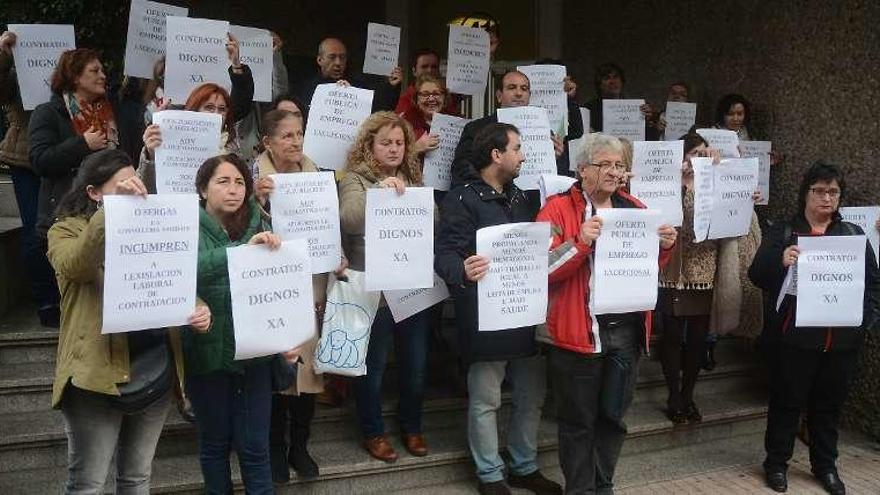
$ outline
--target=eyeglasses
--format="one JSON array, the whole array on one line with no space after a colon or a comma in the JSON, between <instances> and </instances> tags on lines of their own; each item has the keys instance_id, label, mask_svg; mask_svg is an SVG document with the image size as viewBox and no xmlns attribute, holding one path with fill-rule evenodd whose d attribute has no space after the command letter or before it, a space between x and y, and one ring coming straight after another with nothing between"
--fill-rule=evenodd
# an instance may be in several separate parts
<instances>
[{"instance_id":1,"label":"eyeglasses","mask_svg":"<svg viewBox=\"0 0 880 495\"><path fill-rule=\"evenodd\" d=\"M810 190L811 193L819 197L823 197L827 196L832 199L838 198L841 192L839 189L833 188L828 188L828 189L821 187L811 187Z\"/></svg>"},{"instance_id":2,"label":"eyeglasses","mask_svg":"<svg viewBox=\"0 0 880 495\"><path fill-rule=\"evenodd\" d=\"M228 109L224 106L216 106L212 104L209 104L202 107L202 112L225 114Z\"/></svg>"},{"instance_id":3,"label":"eyeglasses","mask_svg":"<svg viewBox=\"0 0 880 495\"><path fill-rule=\"evenodd\" d=\"M436 99L440 99L444 97L444 93L440 92L418 92L417 94L419 98L427 100L432 98Z\"/></svg>"},{"instance_id":4,"label":"eyeglasses","mask_svg":"<svg viewBox=\"0 0 880 495\"><path fill-rule=\"evenodd\" d=\"M621 162L602 162L598 163L591 163L590 166L598 167L602 171L606 171L613 170L616 172L625 172L627 168L625 164Z\"/></svg>"}]
</instances>

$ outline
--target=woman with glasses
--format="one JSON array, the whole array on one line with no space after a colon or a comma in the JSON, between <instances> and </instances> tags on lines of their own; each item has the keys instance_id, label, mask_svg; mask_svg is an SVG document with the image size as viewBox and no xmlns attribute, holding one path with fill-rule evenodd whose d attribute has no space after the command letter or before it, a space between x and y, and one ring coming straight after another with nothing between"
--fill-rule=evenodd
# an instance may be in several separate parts
<instances>
[{"instance_id":1,"label":"woman with glasses","mask_svg":"<svg viewBox=\"0 0 880 495\"><path fill-rule=\"evenodd\" d=\"M774 319L765 326L763 337L769 365L770 396L765 437L766 456L764 466L767 486L779 493L787 490L786 468L793 451L801 411L806 409L810 443L810 461L813 474L830 494L844 494L845 488L837 473L836 462L839 417L851 382L856 372L859 351L863 345L866 331L876 329L880 308L880 275L871 246L866 244L865 261L865 286L862 325L858 327L803 327L796 324L798 242L798 237L862 235L863 231L856 225L843 221L838 210L847 189L843 175L838 166L818 161L807 171L799 190L797 211L789 223L775 226L764 239L749 271L750 279L776 300L781 291L786 291L777 311L771 311ZM783 284L789 270L794 270L792 284Z\"/></svg>"},{"instance_id":2,"label":"woman with glasses","mask_svg":"<svg viewBox=\"0 0 880 495\"><path fill-rule=\"evenodd\" d=\"M440 112L445 108L448 94L443 80L432 74L423 74L418 77L414 85L413 100L414 105L399 115L413 126L415 140L415 149L421 159L425 153L439 147L440 137L436 134L430 134L431 123L434 114Z\"/></svg>"}]
</instances>

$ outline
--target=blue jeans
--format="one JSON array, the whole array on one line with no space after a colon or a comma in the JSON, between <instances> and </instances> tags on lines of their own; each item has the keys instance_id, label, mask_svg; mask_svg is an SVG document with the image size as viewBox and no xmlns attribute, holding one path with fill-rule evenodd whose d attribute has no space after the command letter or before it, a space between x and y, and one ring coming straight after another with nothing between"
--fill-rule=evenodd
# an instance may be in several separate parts
<instances>
[{"instance_id":1,"label":"blue jeans","mask_svg":"<svg viewBox=\"0 0 880 495\"><path fill-rule=\"evenodd\" d=\"M192 375L186 377L186 389L196 417L199 444L201 468L205 484L205 493L211 495L225 495L233 492L229 456L232 449L236 451L246 492L250 495L270 495L274 493L271 473L269 451L269 434L271 414L271 375L268 361L249 365L241 375L220 371L204 375Z\"/></svg>"},{"instance_id":2,"label":"blue jeans","mask_svg":"<svg viewBox=\"0 0 880 495\"><path fill-rule=\"evenodd\" d=\"M163 397L138 413L126 414L111 406L105 395L83 390L68 384L65 390L61 409L68 441L68 479L64 489L65 495L99 495L105 493L105 484L112 459L116 454L116 493L122 495L149 495L151 466L156 448L169 408L172 392L170 391Z\"/></svg>"},{"instance_id":3,"label":"blue jeans","mask_svg":"<svg viewBox=\"0 0 880 495\"><path fill-rule=\"evenodd\" d=\"M357 412L364 438L370 438L385 434L381 405L382 381L391 344L394 339L398 363L399 398L398 415L402 434L422 434L422 409L429 342L430 337L429 310L425 310L398 323L394 322L389 308L385 306L379 308L372 326L366 360L367 374L356 379L354 384Z\"/></svg>"},{"instance_id":4,"label":"blue jeans","mask_svg":"<svg viewBox=\"0 0 880 495\"><path fill-rule=\"evenodd\" d=\"M21 244L21 251L26 271L29 278L33 295L39 308L58 305L60 298L54 271L49 262L46 255L47 247L43 239L42 243L35 229L37 219L40 178L35 173L28 169L17 167L10 167L16 201L22 223Z\"/></svg>"},{"instance_id":5,"label":"blue jeans","mask_svg":"<svg viewBox=\"0 0 880 495\"><path fill-rule=\"evenodd\" d=\"M523 476L537 471L537 436L546 389L545 362L542 355L505 361L476 362L470 365L467 376L469 397L468 406L468 441L476 466L478 479L484 484L504 480L504 462L499 454L498 445L497 412L501 405L501 386L506 376L512 388L512 408L507 437L507 449L511 459L510 470L514 475Z\"/></svg>"}]
</instances>

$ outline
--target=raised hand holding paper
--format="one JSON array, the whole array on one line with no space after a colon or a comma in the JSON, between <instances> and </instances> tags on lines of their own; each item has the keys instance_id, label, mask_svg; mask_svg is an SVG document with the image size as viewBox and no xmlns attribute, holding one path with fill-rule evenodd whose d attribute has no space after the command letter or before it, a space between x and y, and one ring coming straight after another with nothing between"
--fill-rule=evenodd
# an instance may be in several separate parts
<instances>
[{"instance_id":1,"label":"raised hand holding paper","mask_svg":"<svg viewBox=\"0 0 880 495\"><path fill-rule=\"evenodd\" d=\"M759 166L757 190L761 192L761 199L755 204L762 205L766 205L769 203L770 187L770 173L771 163L770 156L772 145L770 141L743 141L739 143L743 158L757 158Z\"/></svg>"},{"instance_id":2,"label":"raised hand holding paper","mask_svg":"<svg viewBox=\"0 0 880 495\"><path fill-rule=\"evenodd\" d=\"M34 24L8 24L8 30L16 34L16 42L12 49L19 89L24 110L33 110L37 106L50 100L51 96L50 81L60 56L65 51L75 49L74 25Z\"/></svg>"},{"instance_id":3,"label":"raised hand holding paper","mask_svg":"<svg viewBox=\"0 0 880 495\"><path fill-rule=\"evenodd\" d=\"M232 307L235 343L235 354L234 359L238 360L270 355L290 350L315 337L317 331L314 316L314 304L310 261L305 239L284 241L277 250L271 250L265 245L245 245L227 248L227 259Z\"/></svg>"},{"instance_id":4,"label":"raised hand holding paper","mask_svg":"<svg viewBox=\"0 0 880 495\"><path fill-rule=\"evenodd\" d=\"M518 66L517 70L525 74L529 78L530 92L529 105L543 108L547 111L551 129L557 136L564 137L568 134L568 98L564 90L564 80L567 74L565 65L530 65L526 66Z\"/></svg>"},{"instance_id":5,"label":"raised hand holding paper","mask_svg":"<svg viewBox=\"0 0 880 495\"><path fill-rule=\"evenodd\" d=\"M488 274L478 282L478 331L492 331L516 328L544 323L546 319L548 295L548 247L550 236L550 224L542 222L523 222L482 228L476 231L476 252L490 259Z\"/></svg>"},{"instance_id":6,"label":"raised hand holding paper","mask_svg":"<svg viewBox=\"0 0 880 495\"><path fill-rule=\"evenodd\" d=\"M130 10L124 64L124 75L152 79L154 65L165 54L166 46L166 16L188 17L188 9L184 7L179 7L146 0L132 0Z\"/></svg>"},{"instance_id":7,"label":"raised hand holding paper","mask_svg":"<svg viewBox=\"0 0 880 495\"><path fill-rule=\"evenodd\" d=\"M433 189L423 187L408 187L403 194L398 194L393 188L367 190L366 201L365 233L366 289L371 291L380 290L397 290L432 287L434 283L433 263L434 251L434 210Z\"/></svg>"},{"instance_id":8,"label":"raised hand holding paper","mask_svg":"<svg viewBox=\"0 0 880 495\"><path fill-rule=\"evenodd\" d=\"M880 232L876 229L876 224L880 215L880 206L864 206L862 207L843 207L839 208L839 212L845 221L855 224L862 228L874 252L875 260L880 264Z\"/></svg>"},{"instance_id":9,"label":"raised hand holding paper","mask_svg":"<svg viewBox=\"0 0 880 495\"><path fill-rule=\"evenodd\" d=\"M736 132L731 130L703 128L695 131L708 142L709 146L718 150L723 158L735 158L740 157L739 144L739 139Z\"/></svg>"},{"instance_id":10,"label":"raised hand holding paper","mask_svg":"<svg viewBox=\"0 0 880 495\"><path fill-rule=\"evenodd\" d=\"M629 208L608 208L597 210L597 214L602 220L602 232L596 241L593 259L591 302L591 311L597 315L653 310L657 302L659 267L659 241L658 228L662 224L660 212L654 210Z\"/></svg>"},{"instance_id":11,"label":"raised hand holding paper","mask_svg":"<svg viewBox=\"0 0 880 495\"><path fill-rule=\"evenodd\" d=\"M253 101L264 102L271 102L273 98L272 89L273 57L273 44L271 35L268 30L241 26L231 25L229 30L239 41L241 63L246 65L250 68L254 82L254 90Z\"/></svg>"},{"instance_id":12,"label":"raised hand holding paper","mask_svg":"<svg viewBox=\"0 0 880 495\"><path fill-rule=\"evenodd\" d=\"M437 190L449 191L451 183L451 167L455 152L464 127L471 120L458 117L435 113L433 116L429 133L438 135L441 143L437 149L429 151L425 154L423 170L424 184Z\"/></svg>"},{"instance_id":13,"label":"raised hand holding paper","mask_svg":"<svg viewBox=\"0 0 880 495\"><path fill-rule=\"evenodd\" d=\"M339 265L341 257L341 241L338 198L334 174L330 172L304 172L300 173L273 174L274 189L270 197L273 231L285 240L294 239L306 239L313 273L323 273L334 271Z\"/></svg>"},{"instance_id":14,"label":"raised hand holding paper","mask_svg":"<svg viewBox=\"0 0 880 495\"><path fill-rule=\"evenodd\" d=\"M161 194L172 193L196 193L195 175L205 160L218 154L221 147L222 118L221 114L173 110L167 110L153 114L153 123L159 125L162 136L162 143L155 151L156 179L157 192Z\"/></svg>"},{"instance_id":15,"label":"raised hand holding paper","mask_svg":"<svg viewBox=\"0 0 880 495\"><path fill-rule=\"evenodd\" d=\"M718 165L713 167L713 207L708 235L708 239L713 239L742 236L748 234L754 209L753 194L758 184L758 158L746 158L744 159L725 159Z\"/></svg>"},{"instance_id":16,"label":"raised hand holding paper","mask_svg":"<svg viewBox=\"0 0 880 495\"><path fill-rule=\"evenodd\" d=\"M308 125L305 132L303 152L321 168L339 170L345 167L348 152L357 135L359 127L370 116L373 98L373 91L352 87L344 87L334 83L317 85L311 102Z\"/></svg>"},{"instance_id":17,"label":"raised hand holding paper","mask_svg":"<svg viewBox=\"0 0 880 495\"><path fill-rule=\"evenodd\" d=\"M603 133L620 138L625 138L632 142L645 140L645 117L639 108L646 102L642 99L602 99L603 111L602 117L603 123Z\"/></svg>"},{"instance_id":18,"label":"raised hand holding paper","mask_svg":"<svg viewBox=\"0 0 880 495\"><path fill-rule=\"evenodd\" d=\"M654 142L636 141L633 145L633 176L630 182L630 189L632 194L643 202L649 208L659 210L662 222L674 226L681 226L683 219L681 191L681 172L683 157L683 141Z\"/></svg>"},{"instance_id":19,"label":"raised hand holding paper","mask_svg":"<svg viewBox=\"0 0 880 495\"><path fill-rule=\"evenodd\" d=\"M230 65L226 49L229 27L229 22L215 20L168 16L166 20L166 39L165 94L174 102L184 103L193 89L204 83L216 83L228 91L232 90L228 70Z\"/></svg>"},{"instance_id":20,"label":"raised hand holding paper","mask_svg":"<svg viewBox=\"0 0 880 495\"><path fill-rule=\"evenodd\" d=\"M695 123L697 107L696 103L678 102L670 102L667 102L665 114L666 126L664 133L666 141L675 141L681 139L682 136L688 133Z\"/></svg>"},{"instance_id":21,"label":"raised hand holding paper","mask_svg":"<svg viewBox=\"0 0 880 495\"><path fill-rule=\"evenodd\" d=\"M108 195L104 197L105 219L105 246L102 327L103 334L185 325L196 306L196 291L198 244L198 197L193 194L180 195L151 195L146 198L124 195Z\"/></svg>"},{"instance_id":22,"label":"raised hand holding paper","mask_svg":"<svg viewBox=\"0 0 880 495\"><path fill-rule=\"evenodd\" d=\"M387 76L397 67L400 47L401 28L396 26L380 24L370 22L367 27L367 38L363 69L363 73Z\"/></svg>"},{"instance_id":23,"label":"raised hand holding paper","mask_svg":"<svg viewBox=\"0 0 880 495\"><path fill-rule=\"evenodd\" d=\"M862 323L864 308L866 236L862 235L857 236L822 236L818 237L802 236L797 240L800 251L797 260L797 294L796 327L859 327Z\"/></svg>"},{"instance_id":24,"label":"raised hand holding paper","mask_svg":"<svg viewBox=\"0 0 880 495\"><path fill-rule=\"evenodd\" d=\"M551 131L546 109L530 106L524 107L501 108L497 110L498 122L512 124L520 131L520 138L525 161L522 165L518 176L515 180L515 184L521 189L526 190L538 189L538 180L542 174L553 174L557 172L555 154L551 137Z\"/></svg>"},{"instance_id":25,"label":"raised hand holding paper","mask_svg":"<svg viewBox=\"0 0 880 495\"><path fill-rule=\"evenodd\" d=\"M490 66L490 41L488 32L484 29L464 26L451 25L448 40L448 56L446 76L446 84L449 92L467 95L482 95L487 85Z\"/></svg>"}]
</instances>

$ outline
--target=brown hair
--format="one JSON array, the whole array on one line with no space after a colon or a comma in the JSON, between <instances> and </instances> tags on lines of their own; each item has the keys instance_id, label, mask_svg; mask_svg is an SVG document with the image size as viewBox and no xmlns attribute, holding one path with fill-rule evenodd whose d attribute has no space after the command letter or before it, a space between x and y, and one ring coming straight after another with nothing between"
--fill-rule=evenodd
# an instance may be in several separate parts
<instances>
[{"instance_id":1,"label":"brown hair","mask_svg":"<svg viewBox=\"0 0 880 495\"><path fill-rule=\"evenodd\" d=\"M237 169L244 179L246 189L243 203L227 223L225 221L223 225L232 241L240 239L246 230L250 219L250 203L254 190L253 181L250 168L239 156L230 153L209 158L200 167L196 176L196 189L200 196L200 203L203 208L207 200L202 195L219 166L224 163L230 163Z\"/></svg>"},{"instance_id":2,"label":"brown hair","mask_svg":"<svg viewBox=\"0 0 880 495\"><path fill-rule=\"evenodd\" d=\"M76 81L82 74L88 64L95 60L100 61L100 56L98 52L89 48L77 48L79 49L70 50L63 52L58 60L57 66L52 74L50 83L51 91L55 94L60 95L65 92L73 92L76 88Z\"/></svg>"},{"instance_id":3,"label":"brown hair","mask_svg":"<svg viewBox=\"0 0 880 495\"><path fill-rule=\"evenodd\" d=\"M364 164L370 168L374 175L379 176L379 166L372 153L372 148L377 132L386 127L399 128L403 131L405 140L405 150L404 159L400 166L404 176L414 185L422 185L422 175L419 161L415 148L414 132L410 124L400 116L392 112L380 111L369 116L361 125L357 136L349 152L346 170L351 170Z\"/></svg>"}]
</instances>

